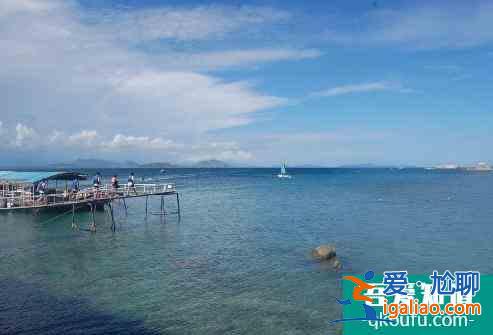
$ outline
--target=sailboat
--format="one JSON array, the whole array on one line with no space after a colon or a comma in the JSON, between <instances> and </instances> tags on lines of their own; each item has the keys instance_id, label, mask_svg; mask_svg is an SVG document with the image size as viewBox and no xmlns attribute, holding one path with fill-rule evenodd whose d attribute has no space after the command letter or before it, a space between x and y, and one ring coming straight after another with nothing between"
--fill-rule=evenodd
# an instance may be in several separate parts
<instances>
[{"instance_id":1,"label":"sailboat","mask_svg":"<svg viewBox=\"0 0 493 335\"><path fill-rule=\"evenodd\" d=\"M291 177L291 175L287 174L286 169L286 164L284 163L283 162L281 166L281 170L280 174L277 175L279 179L280 178L285 178L290 179Z\"/></svg>"}]
</instances>

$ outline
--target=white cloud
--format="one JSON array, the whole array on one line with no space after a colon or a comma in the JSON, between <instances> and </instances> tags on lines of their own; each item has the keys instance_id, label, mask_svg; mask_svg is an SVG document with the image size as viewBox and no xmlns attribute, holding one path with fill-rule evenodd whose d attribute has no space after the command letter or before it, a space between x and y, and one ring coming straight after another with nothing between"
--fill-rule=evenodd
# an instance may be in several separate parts
<instances>
[{"instance_id":1,"label":"white cloud","mask_svg":"<svg viewBox=\"0 0 493 335\"><path fill-rule=\"evenodd\" d=\"M36 133L47 134L43 141L54 143L64 142L66 146L97 147L107 150L132 150L136 148L171 148L177 143L189 148L207 138L210 132L218 129L239 126L253 122L257 112L281 106L286 103L286 99L260 93L251 83L244 81L225 81L216 76L197 72L198 68L214 68L280 60L313 58L320 54L315 50L285 49L258 49L204 53L183 57L182 61L165 63L156 56L129 45L126 38L112 35L111 31L121 30L123 35L129 34L131 40L147 40L157 38L184 40L222 38L232 32L248 30L251 25L260 26L289 19L288 13L267 8L251 7L197 7L156 9L155 15L150 12L110 12L102 19L93 13L87 14L73 2L27 0L23 2L8 2L0 11L0 49L9 51L0 53L0 77L0 84L8 85L9 91L0 90L0 100L9 102L0 113L4 125L29 124L31 128L21 128L17 143L27 143L30 129L36 129ZM165 60L173 57L177 53L164 51L158 55ZM183 157L190 154L183 148ZM133 31L132 24L134 19L137 23ZM199 64L202 57L206 65Z\"/></svg>"},{"instance_id":2,"label":"white cloud","mask_svg":"<svg viewBox=\"0 0 493 335\"><path fill-rule=\"evenodd\" d=\"M56 130L49 136L49 144L58 143L59 147L85 148L90 146L95 152L102 151L112 151L116 152L128 150L160 150L177 149L182 148L182 145L175 143L171 140L165 140L161 138L151 138L147 136L137 136L117 134L111 138L107 138L98 134L98 132L94 130L83 130L74 134L69 135L62 131ZM40 142L39 146L42 147L44 144Z\"/></svg>"},{"instance_id":3,"label":"white cloud","mask_svg":"<svg viewBox=\"0 0 493 335\"><path fill-rule=\"evenodd\" d=\"M98 140L98 135L97 131L93 130L83 130L75 134L68 136L67 140L67 144L74 145L86 146L90 146L96 143L97 138Z\"/></svg>"},{"instance_id":4,"label":"white cloud","mask_svg":"<svg viewBox=\"0 0 493 335\"><path fill-rule=\"evenodd\" d=\"M221 160L227 161L246 162L250 161L254 159L254 155L250 152L243 150L228 150L221 152L218 155L214 156Z\"/></svg>"},{"instance_id":5,"label":"white cloud","mask_svg":"<svg viewBox=\"0 0 493 335\"><path fill-rule=\"evenodd\" d=\"M315 93L312 95L319 96L335 96L351 94L358 93L363 93L385 91L391 91L403 93L409 93L414 91L408 88L404 88L400 83L395 82L381 81L373 82L366 83L345 85L331 88L321 91Z\"/></svg>"},{"instance_id":6,"label":"white cloud","mask_svg":"<svg viewBox=\"0 0 493 335\"><path fill-rule=\"evenodd\" d=\"M298 60L318 58L323 53L315 49L267 49L233 50L226 51L182 54L178 53L174 54L169 54L166 59L166 64L176 67L183 67L199 69L213 69L244 66L261 63L265 63L277 61Z\"/></svg>"},{"instance_id":7,"label":"white cloud","mask_svg":"<svg viewBox=\"0 0 493 335\"><path fill-rule=\"evenodd\" d=\"M231 51L199 54L195 57L203 59L204 62L214 65L218 63L224 64L221 66L228 66L240 64L246 64L260 62L267 62L283 60L297 60L311 58L316 58L320 56L321 52L314 49L306 50L284 49L255 49L253 50L237 50Z\"/></svg>"},{"instance_id":8,"label":"white cloud","mask_svg":"<svg viewBox=\"0 0 493 335\"><path fill-rule=\"evenodd\" d=\"M249 151L242 149L238 143L234 141L208 141L194 145L186 157L186 161L198 161L203 160L218 159L231 162L247 162L251 161L255 158L254 154Z\"/></svg>"},{"instance_id":9,"label":"white cloud","mask_svg":"<svg viewBox=\"0 0 493 335\"><path fill-rule=\"evenodd\" d=\"M176 7L164 7L148 9L130 9L122 11L109 10L105 12L92 15L91 19L97 24L100 31L119 39L135 41L140 41L160 39L199 40L214 38L221 38L228 34L256 30L259 26L270 23L278 23L288 20L291 15L287 12L265 7L243 6L242 7L210 5L204 6L182 8Z\"/></svg>"},{"instance_id":10,"label":"white cloud","mask_svg":"<svg viewBox=\"0 0 493 335\"><path fill-rule=\"evenodd\" d=\"M0 146L9 149L9 146L18 149L30 149L39 152L45 152L53 149L57 151L66 149L69 153L83 153L89 149L93 158L121 153L134 157L143 157L139 154L143 152L152 154L144 161L155 160L154 155L165 156L164 160L177 161L194 161L210 159L219 159L234 162L244 162L252 160L254 156L251 152L244 150L236 141L216 141L206 136L199 138L190 143L176 141L159 137L139 136L120 134L112 136L99 133L95 130L83 130L72 134L56 129L43 138L38 130L23 124L18 124L14 127L4 127L0 121L0 131L4 132L7 140L10 134L15 134L14 139L6 143L0 142Z\"/></svg>"},{"instance_id":11,"label":"white cloud","mask_svg":"<svg viewBox=\"0 0 493 335\"><path fill-rule=\"evenodd\" d=\"M34 140L37 135L36 131L34 129L24 125L20 123L19 122L16 126L15 130L16 134L15 139L15 145L20 147L26 145L30 144L30 141Z\"/></svg>"},{"instance_id":12,"label":"white cloud","mask_svg":"<svg viewBox=\"0 0 493 335\"><path fill-rule=\"evenodd\" d=\"M40 12L47 11L54 8L54 6L61 5L54 1L48 0L44 1L40 0L3 0L0 4L0 16L12 15L24 12Z\"/></svg>"},{"instance_id":13,"label":"white cloud","mask_svg":"<svg viewBox=\"0 0 493 335\"><path fill-rule=\"evenodd\" d=\"M182 146L173 142L172 140L165 140L161 138L150 138L146 136L127 136L120 134L116 134L111 141L103 142L101 145L102 149L113 150L140 149L141 150L167 150L172 149L174 150L182 148Z\"/></svg>"},{"instance_id":14,"label":"white cloud","mask_svg":"<svg viewBox=\"0 0 493 335\"><path fill-rule=\"evenodd\" d=\"M475 3L467 2L459 2L449 3L444 1L442 5L429 3L425 5L395 9L382 9L374 10L358 18L358 30L347 29L337 25L332 27L325 32L325 37L329 40L339 43L365 46L372 45L399 45L415 49L464 48L493 43L493 31L490 26L493 19L493 4L489 1L480 1Z\"/></svg>"},{"instance_id":15,"label":"white cloud","mask_svg":"<svg viewBox=\"0 0 493 335\"><path fill-rule=\"evenodd\" d=\"M139 74L127 79L125 83L116 88L117 92L116 99L126 99L129 106L139 112L139 117L154 121L164 133L171 134L182 131L184 127L199 133L212 129L217 129L243 125L252 122L250 114L256 111L276 107L286 103L284 99L257 94L247 83L236 82L232 83L226 83L218 79L196 73L172 72L159 73L154 71ZM148 129L156 128L154 124L147 124ZM113 118L117 118L121 112L115 111ZM160 115L160 111L166 112L164 118Z\"/></svg>"},{"instance_id":16,"label":"white cloud","mask_svg":"<svg viewBox=\"0 0 493 335\"><path fill-rule=\"evenodd\" d=\"M59 142L62 144L64 144L66 139L65 140L65 136L63 132L56 130L54 130L48 137L48 143L51 144L55 144Z\"/></svg>"}]
</instances>

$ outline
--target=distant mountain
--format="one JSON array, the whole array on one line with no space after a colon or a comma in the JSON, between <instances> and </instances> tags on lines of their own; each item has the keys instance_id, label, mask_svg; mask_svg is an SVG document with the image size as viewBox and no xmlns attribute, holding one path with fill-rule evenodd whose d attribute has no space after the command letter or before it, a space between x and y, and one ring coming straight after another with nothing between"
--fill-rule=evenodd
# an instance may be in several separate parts
<instances>
[{"instance_id":1,"label":"distant mountain","mask_svg":"<svg viewBox=\"0 0 493 335\"><path fill-rule=\"evenodd\" d=\"M46 167L52 169L91 169L98 168L102 169L111 168L157 168L161 169L166 168L226 168L231 166L227 163L219 160L211 159L213 160L205 160L190 164L177 164L166 162L155 162L140 164L136 162L132 161L118 162L99 159L77 159L71 162L51 164Z\"/></svg>"},{"instance_id":2,"label":"distant mountain","mask_svg":"<svg viewBox=\"0 0 493 335\"><path fill-rule=\"evenodd\" d=\"M231 167L230 165L225 162L219 160L214 159L210 160L205 160L197 162L190 167L201 168L227 168Z\"/></svg>"},{"instance_id":3,"label":"distant mountain","mask_svg":"<svg viewBox=\"0 0 493 335\"><path fill-rule=\"evenodd\" d=\"M151 163L140 164L139 163L138 168L176 168L180 166L171 163L165 162L153 162Z\"/></svg>"},{"instance_id":4,"label":"distant mountain","mask_svg":"<svg viewBox=\"0 0 493 335\"><path fill-rule=\"evenodd\" d=\"M370 163L367 163L363 164L352 164L336 166L339 168L381 168L379 169L386 168L408 168L413 166L401 165L381 165Z\"/></svg>"},{"instance_id":5,"label":"distant mountain","mask_svg":"<svg viewBox=\"0 0 493 335\"><path fill-rule=\"evenodd\" d=\"M295 165L291 167L293 168L324 168L328 167L323 165L309 164L303 164L299 165ZM289 169L289 166L288 167Z\"/></svg>"},{"instance_id":6,"label":"distant mountain","mask_svg":"<svg viewBox=\"0 0 493 335\"><path fill-rule=\"evenodd\" d=\"M63 163L51 164L50 167L61 169L86 168L113 168L134 167L140 166L135 162L131 161L121 162L117 162L99 159L76 159L75 161Z\"/></svg>"},{"instance_id":7,"label":"distant mountain","mask_svg":"<svg viewBox=\"0 0 493 335\"><path fill-rule=\"evenodd\" d=\"M337 168L345 168L370 169L374 168L377 169L407 169L420 168L419 166L409 165L381 165L369 163L365 163L367 164L363 164L343 165L337 166Z\"/></svg>"},{"instance_id":8,"label":"distant mountain","mask_svg":"<svg viewBox=\"0 0 493 335\"><path fill-rule=\"evenodd\" d=\"M389 167L387 166L381 166L370 163L365 163L361 164L352 164L336 166L339 168L374 168Z\"/></svg>"},{"instance_id":9,"label":"distant mountain","mask_svg":"<svg viewBox=\"0 0 493 335\"><path fill-rule=\"evenodd\" d=\"M128 160L124 162L123 161L122 167L128 168L129 167L138 167L140 166L137 162Z\"/></svg>"}]
</instances>

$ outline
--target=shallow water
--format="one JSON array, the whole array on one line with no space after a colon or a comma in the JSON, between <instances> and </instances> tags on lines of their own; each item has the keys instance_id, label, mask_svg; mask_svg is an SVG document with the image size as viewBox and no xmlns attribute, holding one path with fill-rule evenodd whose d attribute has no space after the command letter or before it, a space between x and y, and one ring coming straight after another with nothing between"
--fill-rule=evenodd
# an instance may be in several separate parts
<instances>
[{"instance_id":1,"label":"shallow water","mask_svg":"<svg viewBox=\"0 0 493 335\"><path fill-rule=\"evenodd\" d=\"M127 218L120 203L116 204L117 232L111 233L109 217L104 212L97 213L98 231L94 234L84 231L72 231L70 215L52 221L50 214L0 214L0 333L78 333L251 334L330 334L338 331L327 322L341 316L333 297L340 296L340 274L310 259L310 249L324 243L335 243L345 271L359 273L367 271L406 270L412 273L427 273L433 270L477 270L492 274L493 174L445 171L374 169L290 169L293 179L277 180L277 169L169 169L164 177L176 182L181 194L182 217L168 216L164 222L157 216L145 217L143 199L130 200ZM158 170L136 170L137 177L156 182L163 177ZM77 219L83 228L89 221L89 213L79 213ZM107 177L116 172L125 180L128 170L103 171ZM168 198L166 204L171 211L176 207L174 199ZM150 204L156 210L160 201L156 198Z\"/></svg>"}]
</instances>

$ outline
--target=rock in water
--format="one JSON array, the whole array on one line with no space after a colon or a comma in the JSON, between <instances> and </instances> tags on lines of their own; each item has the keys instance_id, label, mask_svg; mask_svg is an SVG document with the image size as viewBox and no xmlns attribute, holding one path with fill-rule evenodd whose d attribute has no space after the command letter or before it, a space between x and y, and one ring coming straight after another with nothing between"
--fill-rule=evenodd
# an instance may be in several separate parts
<instances>
[{"instance_id":1,"label":"rock in water","mask_svg":"<svg viewBox=\"0 0 493 335\"><path fill-rule=\"evenodd\" d=\"M322 245L312 250L312 255L316 260L321 261L321 265L326 268L332 269L338 271L342 268L342 264L340 260L336 257L336 250L335 246L331 245Z\"/></svg>"},{"instance_id":2,"label":"rock in water","mask_svg":"<svg viewBox=\"0 0 493 335\"><path fill-rule=\"evenodd\" d=\"M320 260L328 260L334 258L336 255L336 250L335 246L331 245L321 245L313 250L312 252L312 256L317 259Z\"/></svg>"},{"instance_id":3,"label":"rock in water","mask_svg":"<svg viewBox=\"0 0 493 335\"><path fill-rule=\"evenodd\" d=\"M335 258L331 259L332 264L331 264L334 269L336 270L340 270L342 268L342 264L338 258L337 257L333 257Z\"/></svg>"}]
</instances>

